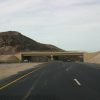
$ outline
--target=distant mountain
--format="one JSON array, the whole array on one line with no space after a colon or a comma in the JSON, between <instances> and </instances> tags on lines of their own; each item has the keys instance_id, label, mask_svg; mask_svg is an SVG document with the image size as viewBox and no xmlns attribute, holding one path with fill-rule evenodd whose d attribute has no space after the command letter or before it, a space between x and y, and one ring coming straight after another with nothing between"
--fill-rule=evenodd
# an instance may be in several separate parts
<instances>
[{"instance_id":1,"label":"distant mountain","mask_svg":"<svg viewBox=\"0 0 100 100\"><path fill-rule=\"evenodd\" d=\"M18 32L14 31L8 31L6 32L0 32L0 53L1 55L8 54L13 54L25 51L42 51L40 52L45 51L65 51L55 46L47 44L43 44L35 41L25 36Z\"/></svg>"}]
</instances>

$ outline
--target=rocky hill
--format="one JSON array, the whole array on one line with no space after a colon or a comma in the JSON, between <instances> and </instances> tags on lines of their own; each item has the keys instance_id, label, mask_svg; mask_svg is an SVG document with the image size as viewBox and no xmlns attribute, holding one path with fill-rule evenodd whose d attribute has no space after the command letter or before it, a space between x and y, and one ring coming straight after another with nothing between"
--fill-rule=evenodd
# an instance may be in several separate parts
<instances>
[{"instance_id":1,"label":"rocky hill","mask_svg":"<svg viewBox=\"0 0 100 100\"><path fill-rule=\"evenodd\" d=\"M14 31L9 31L5 32L0 32L0 55L11 54L20 53L18 52L27 51L42 51L40 52L45 51L52 51L50 50L55 51L63 51L63 50L57 47L52 45L44 44L37 42L25 36L18 32Z\"/></svg>"}]
</instances>

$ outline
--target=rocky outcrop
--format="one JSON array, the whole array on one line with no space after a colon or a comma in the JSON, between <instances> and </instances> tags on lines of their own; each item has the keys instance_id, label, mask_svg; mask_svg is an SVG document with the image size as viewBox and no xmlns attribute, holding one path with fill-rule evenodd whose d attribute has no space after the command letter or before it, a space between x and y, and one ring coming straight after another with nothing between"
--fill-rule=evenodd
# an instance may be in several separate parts
<instances>
[{"instance_id":1,"label":"rocky outcrop","mask_svg":"<svg viewBox=\"0 0 100 100\"><path fill-rule=\"evenodd\" d=\"M14 31L10 31L6 32L0 32L0 55L17 54L15 53L26 51L42 51L40 52L45 51L52 51L50 50L55 51L64 51L61 49L56 47L56 46L45 44L40 43L33 40L25 36L18 32Z\"/></svg>"}]
</instances>

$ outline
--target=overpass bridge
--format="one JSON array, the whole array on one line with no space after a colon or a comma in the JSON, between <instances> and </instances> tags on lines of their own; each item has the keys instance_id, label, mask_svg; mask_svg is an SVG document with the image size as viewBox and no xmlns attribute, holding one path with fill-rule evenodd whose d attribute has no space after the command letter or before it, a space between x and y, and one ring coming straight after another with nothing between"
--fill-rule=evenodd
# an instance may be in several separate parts
<instances>
[{"instance_id":1,"label":"overpass bridge","mask_svg":"<svg viewBox=\"0 0 100 100\"><path fill-rule=\"evenodd\" d=\"M38 62L47 61L54 60L58 60L69 61L67 62L72 61L79 61L83 62L84 57L84 53L82 52L21 52L21 61L26 61L26 60L30 62Z\"/></svg>"}]
</instances>

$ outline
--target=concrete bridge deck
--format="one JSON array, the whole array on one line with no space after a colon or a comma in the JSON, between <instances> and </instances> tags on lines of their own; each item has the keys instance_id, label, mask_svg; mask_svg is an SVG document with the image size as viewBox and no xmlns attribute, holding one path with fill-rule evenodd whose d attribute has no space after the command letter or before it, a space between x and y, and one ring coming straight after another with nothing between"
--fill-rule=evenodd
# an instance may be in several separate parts
<instances>
[{"instance_id":1,"label":"concrete bridge deck","mask_svg":"<svg viewBox=\"0 0 100 100\"><path fill-rule=\"evenodd\" d=\"M80 52L21 52L21 60L23 61L27 59L27 60L32 61L36 61L37 58L37 61L44 61L43 58L44 60L45 58L45 62L46 61L55 60L65 60L66 58L66 61L83 61L84 57L84 53Z\"/></svg>"},{"instance_id":2,"label":"concrete bridge deck","mask_svg":"<svg viewBox=\"0 0 100 100\"><path fill-rule=\"evenodd\" d=\"M83 56L83 52L21 52L21 55L24 56L44 56L42 55L47 56L51 56L49 55L57 56L62 55L63 57L63 55L67 56L68 55L72 55Z\"/></svg>"}]
</instances>

